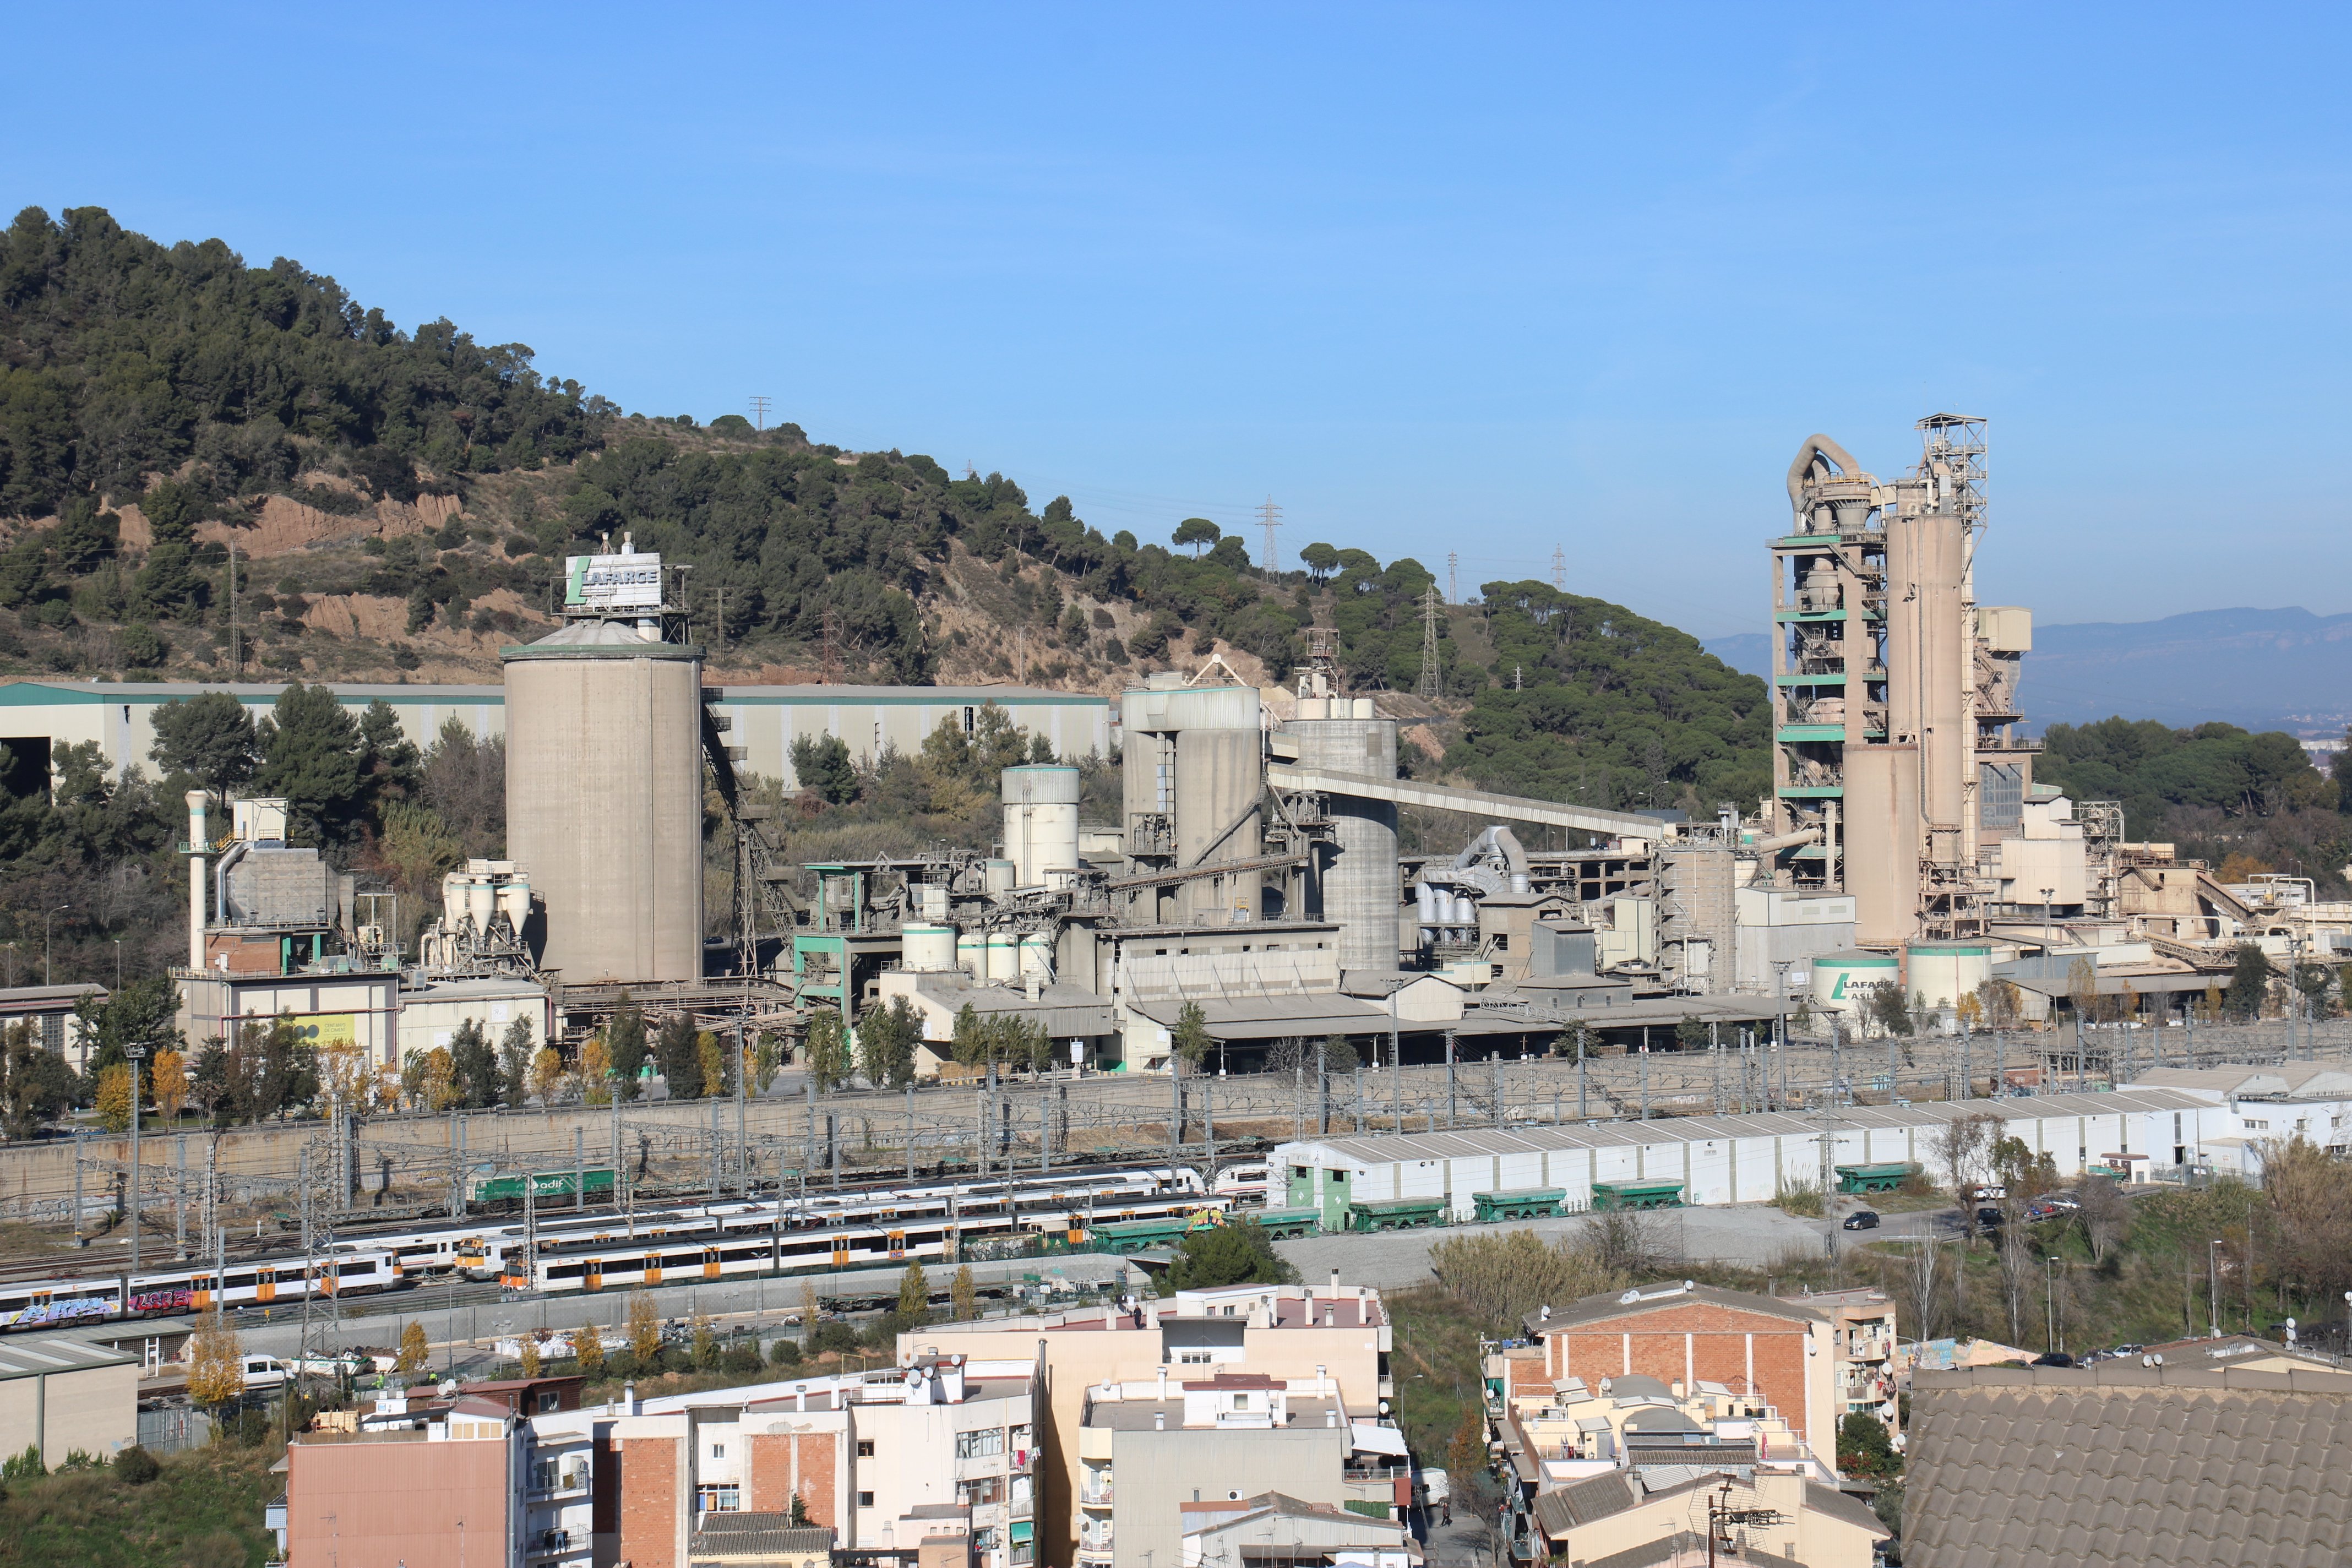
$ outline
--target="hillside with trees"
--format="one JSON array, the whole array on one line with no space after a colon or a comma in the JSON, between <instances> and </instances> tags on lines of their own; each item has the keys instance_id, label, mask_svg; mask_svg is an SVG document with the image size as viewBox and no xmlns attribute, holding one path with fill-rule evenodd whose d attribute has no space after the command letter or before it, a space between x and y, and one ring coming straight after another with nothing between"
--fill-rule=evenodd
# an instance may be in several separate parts
<instances>
[{"instance_id":1,"label":"hillside with trees","mask_svg":"<svg viewBox=\"0 0 2352 1568\"><path fill-rule=\"evenodd\" d=\"M2181 856L2205 859L2231 882L2270 871L2313 879L2326 896L2341 897L2351 881L2344 872L2352 851L2352 755L2338 753L2335 772L2320 773L2295 737L2278 731L2256 733L2218 721L2178 729L2153 721L2129 721L2117 717L2085 725L2050 725L2034 773L2038 781L2057 785L2076 799L2118 800L2124 805L2126 835L2136 840L2172 841Z\"/></svg>"}]
</instances>

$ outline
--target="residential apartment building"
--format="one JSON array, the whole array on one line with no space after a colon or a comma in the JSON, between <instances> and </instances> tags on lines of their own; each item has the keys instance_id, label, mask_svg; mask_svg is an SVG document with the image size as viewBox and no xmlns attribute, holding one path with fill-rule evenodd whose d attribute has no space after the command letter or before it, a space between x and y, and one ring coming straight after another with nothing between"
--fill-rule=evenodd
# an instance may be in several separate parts
<instances>
[{"instance_id":1,"label":"residential apartment building","mask_svg":"<svg viewBox=\"0 0 2352 1568\"><path fill-rule=\"evenodd\" d=\"M1231 1373L1255 1373L1295 1389L1318 1379L1352 1424L1378 1425L1381 1401L1394 1394L1388 1367L1392 1331L1379 1295L1367 1288L1340 1286L1335 1273L1328 1286L1243 1286L1178 1293L1175 1298L1042 1316L931 1326L899 1336L898 1359L903 1363L923 1354L953 1352L981 1359L1041 1358L1045 1384L1035 1432L1044 1464L1037 1473L1041 1561L1066 1564L1076 1560L1082 1523L1080 1436L1102 1387L1155 1384L1163 1373L1178 1384ZM1214 1491L1254 1495L1273 1482L1238 1472ZM1394 1442L1393 1428L1383 1427L1370 1441ZM1171 1563L1174 1538L1159 1562Z\"/></svg>"},{"instance_id":2,"label":"residential apartment building","mask_svg":"<svg viewBox=\"0 0 2352 1568\"><path fill-rule=\"evenodd\" d=\"M1223 1568L1249 1562L1291 1565L1344 1565L1348 1568L1418 1568L1423 1551L1402 1521L1383 1522L1341 1508L1308 1503L1276 1490L1241 1500L1181 1504L1180 1510L1184 1524L1182 1568Z\"/></svg>"},{"instance_id":3,"label":"residential apartment building","mask_svg":"<svg viewBox=\"0 0 2352 1568\"><path fill-rule=\"evenodd\" d=\"M1883 1422L1892 1437L1900 1428L1895 1306L1884 1291L1871 1286L1778 1298L1785 1303L1825 1314L1832 1324L1833 1380L1839 1416L1865 1413Z\"/></svg>"},{"instance_id":4,"label":"residential apartment building","mask_svg":"<svg viewBox=\"0 0 2352 1568\"><path fill-rule=\"evenodd\" d=\"M1538 1497L1532 1511L1535 1533L1527 1549L1541 1562L1639 1564L1645 1568L1696 1568L1699 1564L1801 1564L1805 1568L1874 1568L1878 1545L1892 1535L1863 1501L1798 1473L1668 1467L1612 1471Z\"/></svg>"},{"instance_id":5,"label":"residential apartment building","mask_svg":"<svg viewBox=\"0 0 2352 1568\"><path fill-rule=\"evenodd\" d=\"M525 1508L531 1448L527 1425L501 1402L464 1397L419 1412L415 1424L378 1424L350 1431L313 1431L295 1437L284 1460L287 1488L284 1502L271 1511L281 1559L293 1568L334 1568L342 1563L465 1563L481 1568L521 1568L526 1560Z\"/></svg>"},{"instance_id":6,"label":"residential apartment building","mask_svg":"<svg viewBox=\"0 0 2352 1568\"><path fill-rule=\"evenodd\" d=\"M1190 1531L1186 1509L1238 1503L1263 1487L1312 1507L1332 1509L1383 1522L1401 1517L1410 1499L1411 1477L1393 1428L1380 1426L1368 1411L1351 1414L1328 1376L1280 1380L1259 1373L1221 1372L1197 1379L1173 1378L1163 1371L1150 1382L1107 1382L1087 1390L1077 1444L1079 1469L1076 1563L1087 1568L1178 1560Z\"/></svg>"},{"instance_id":7,"label":"residential apartment building","mask_svg":"<svg viewBox=\"0 0 2352 1568\"><path fill-rule=\"evenodd\" d=\"M474 1563L488 1568L678 1568L717 1563L825 1563L833 1548L914 1553L938 1568L1025 1568L1034 1562L1034 1414L1041 1400L1039 1361L977 1362L957 1355L919 1357L909 1366L722 1389L522 1416L502 1400L468 1395L413 1408L396 1393L337 1430L304 1433L289 1450L287 1496L271 1515L290 1568L331 1568L349 1563Z\"/></svg>"}]
</instances>

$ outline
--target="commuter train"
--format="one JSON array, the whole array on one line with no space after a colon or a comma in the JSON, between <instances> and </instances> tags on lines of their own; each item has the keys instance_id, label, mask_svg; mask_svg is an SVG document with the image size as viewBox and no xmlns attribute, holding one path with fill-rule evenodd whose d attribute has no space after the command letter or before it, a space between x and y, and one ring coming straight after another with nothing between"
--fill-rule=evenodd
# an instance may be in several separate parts
<instances>
[{"instance_id":1,"label":"commuter train","mask_svg":"<svg viewBox=\"0 0 2352 1568\"><path fill-rule=\"evenodd\" d=\"M541 1228L532 1257L519 1232L485 1239L484 1260L497 1255L502 1284L547 1291L595 1290L776 1273L815 1272L917 1262L948 1263L990 1243L1058 1240L1081 1247L1093 1225L1185 1215L1232 1207L1232 1198L1205 1193L1196 1172L1163 1169L1022 1178L1007 1183L966 1183L856 1194L784 1194L780 1202L724 1205L667 1216L659 1228L639 1222L632 1237L607 1215L585 1225Z\"/></svg>"},{"instance_id":2,"label":"commuter train","mask_svg":"<svg viewBox=\"0 0 2352 1568\"><path fill-rule=\"evenodd\" d=\"M393 1289L402 1279L394 1255L380 1248L356 1247L322 1254L313 1275L301 1259L234 1262L222 1268L184 1266L126 1276L0 1283L0 1331L34 1330L202 1311L217 1305L229 1309L301 1302L306 1297L333 1298Z\"/></svg>"}]
</instances>

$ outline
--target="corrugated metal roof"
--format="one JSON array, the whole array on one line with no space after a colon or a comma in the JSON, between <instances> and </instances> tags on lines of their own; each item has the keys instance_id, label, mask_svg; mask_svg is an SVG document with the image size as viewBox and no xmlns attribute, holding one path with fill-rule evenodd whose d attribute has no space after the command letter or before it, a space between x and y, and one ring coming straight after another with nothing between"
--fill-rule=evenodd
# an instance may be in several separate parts
<instances>
[{"instance_id":1,"label":"corrugated metal roof","mask_svg":"<svg viewBox=\"0 0 2352 1568\"><path fill-rule=\"evenodd\" d=\"M1820 1112L1768 1112L1623 1121L1546 1124L1413 1134L1302 1140L1281 1148L1317 1149L1360 1165L1574 1150L1774 1137L1818 1136L1826 1125ZM2011 1120L2211 1109L2211 1100L2169 1089L2127 1089L2103 1093L2075 1093L1895 1106L1838 1107L1827 1124L1834 1131L1939 1130L1953 1121L1981 1113Z\"/></svg>"},{"instance_id":2,"label":"corrugated metal roof","mask_svg":"<svg viewBox=\"0 0 2352 1568\"><path fill-rule=\"evenodd\" d=\"M58 1337L11 1338L0 1343L0 1381L52 1373L139 1363L137 1356L81 1340Z\"/></svg>"}]
</instances>

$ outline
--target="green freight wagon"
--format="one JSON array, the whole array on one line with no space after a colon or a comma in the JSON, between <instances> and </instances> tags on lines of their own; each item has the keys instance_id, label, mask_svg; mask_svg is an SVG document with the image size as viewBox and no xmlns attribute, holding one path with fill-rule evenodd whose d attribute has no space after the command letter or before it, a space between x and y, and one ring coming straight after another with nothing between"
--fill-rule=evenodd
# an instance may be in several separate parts
<instances>
[{"instance_id":1,"label":"green freight wagon","mask_svg":"<svg viewBox=\"0 0 2352 1568\"><path fill-rule=\"evenodd\" d=\"M1273 1207L1257 1210L1236 1210L1228 1217L1231 1224L1254 1223L1276 1239L1289 1239L1315 1235L1320 1230L1321 1210L1315 1205L1297 1207Z\"/></svg>"},{"instance_id":2,"label":"green freight wagon","mask_svg":"<svg viewBox=\"0 0 2352 1568\"><path fill-rule=\"evenodd\" d=\"M1565 1189L1523 1189L1473 1194L1475 1219L1481 1224L1501 1220L1558 1217L1566 1196Z\"/></svg>"},{"instance_id":3,"label":"green freight wagon","mask_svg":"<svg viewBox=\"0 0 2352 1568\"><path fill-rule=\"evenodd\" d=\"M575 1197L583 1178L588 1197L610 1197L614 1190L614 1171L610 1168L590 1168L579 1173L570 1169L530 1173L530 1194L536 1203ZM503 1201L520 1202L524 1196L524 1175L518 1173L477 1177L468 1187L468 1203L481 1204Z\"/></svg>"},{"instance_id":4,"label":"green freight wagon","mask_svg":"<svg viewBox=\"0 0 2352 1568\"><path fill-rule=\"evenodd\" d=\"M1906 1161L1863 1164L1841 1164L1834 1166L1838 1192L1846 1194L1895 1192L1913 1170Z\"/></svg>"},{"instance_id":5,"label":"green freight wagon","mask_svg":"<svg viewBox=\"0 0 2352 1568\"><path fill-rule=\"evenodd\" d=\"M1600 1210L1656 1209L1683 1206L1683 1182L1596 1183L1593 1186L1593 1207Z\"/></svg>"},{"instance_id":6,"label":"green freight wagon","mask_svg":"<svg viewBox=\"0 0 2352 1568\"><path fill-rule=\"evenodd\" d=\"M1351 1231L1378 1231L1437 1226L1444 1223L1448 1204L1443 1197L1415 1198L1349 1203L1345 1226Z\"/></svg>"}]
</instances>

